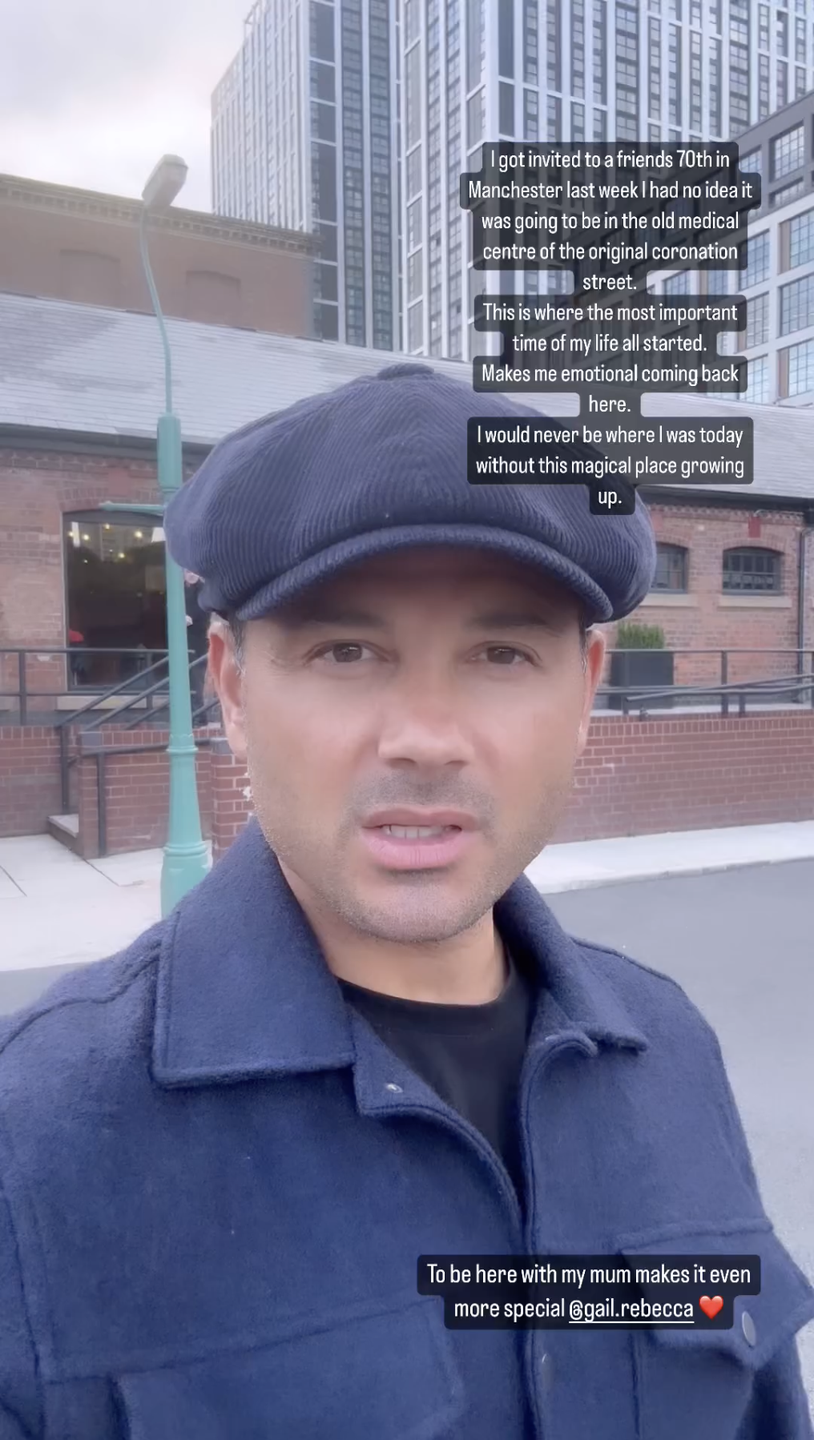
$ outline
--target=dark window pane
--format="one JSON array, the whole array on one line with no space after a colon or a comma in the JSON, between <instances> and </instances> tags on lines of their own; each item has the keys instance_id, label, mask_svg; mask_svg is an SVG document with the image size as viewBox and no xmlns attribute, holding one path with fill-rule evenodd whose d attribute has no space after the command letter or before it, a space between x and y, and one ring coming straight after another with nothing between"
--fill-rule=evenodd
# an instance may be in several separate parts
<instances>
[{"instance_id":1,"label":"dark window pane","mask_svg":"<svg viewBox=\"0 0 814 1440\"><path fill-rule=\"evenodd\" d=\"M514 86L508 83L500 82L499 89L499 133L504 136L514 136Z\"/></svg>"},{"instance_id":2,"label":"dark window pane","mask_svg":"<svg viewBox=\"0 0 814 1440\"><path fill-rule=\"evenodd\" d=\"M315 133L317 138L335 143L336 135L336 117L335 107L331 105L312 102L312 119Z\"/></svg>"},{"instance_id":3,"label":"dark window pane","mask_svg":"<svg viewBox=\"0 0 814 1440\"><path fill-rule=\"evenodd\" d=\"M514 53L513 16L514 0L499 0L498 25L499 69L500 76L514 78Z\"/></svg>"},{"instance_id":4,"label":"dark window pane","mask_svg":"<svg viewBox=\"0 0 814 1440\"><path fill-rule=\"evenodd\" d=\"M778 593L781 589L781 554L757 547L726 550L723 560L723 591L771 592Z\"/></svg>"},{"instance_id":5,"label":"dark window pane","mask_svg":"<svg viewBox=\"0 0 814 1440\"><path fill-rule=\"evenodd\" d=\"M687 591L687 552L685 548L667 544L657 544L657 563L653 589L681 592Z\"/></svg>"},{"instance_id":6,"label":"dark window pane","mask_svg":"<svg viewBox=\"0 0 814 1440\"><path fill-rule=\"evenodd\" d=\"M337 265L325 264L316 264L315 269L315 294L318 299L336 301L338 297L337 280Z\"/></svg>"},{"instance_id":7,"label":"dark window pane","mask_svg":"<svg viewBox=\"0 0 814 1440\"><path fill-rule=\"evenodd\" d=\"M338 340L338 309L336 305L326 304L317 304L315 308L316 331L317 337L327 340Z\"/></svg>"},{"instance_id":8,"label":"dark window pane","mask_svg":"<svg viewBox=\"0 0 814 1440\"><path fill-rule=\"evenodd\" d=\"M333 7L321 3L317 0L311 0L310 13L311 54L316 58L325 61L334 61L334 12Z\"/></svg>"},{"instance_id":9,"label":"dark window pane","mask_svg":"<svg viewBox=\"0 0 814 1440\"><path fill-rule=\"evenodd\" d=\"M324 260L337 261L337 229L335 225L325 224L317 224L316 230L321 242L321 256Z\"/></svg>"}]
</instances>

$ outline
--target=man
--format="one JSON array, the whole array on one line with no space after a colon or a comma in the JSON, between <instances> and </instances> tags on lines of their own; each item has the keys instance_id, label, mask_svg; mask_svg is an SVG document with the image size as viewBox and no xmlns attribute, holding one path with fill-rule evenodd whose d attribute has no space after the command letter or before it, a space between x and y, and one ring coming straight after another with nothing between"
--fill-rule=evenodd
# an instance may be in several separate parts
<instances>
[{"instance_id":1,"label":"man","mask_svg":"<svg viewBox=\"0 0 814 1440\"><path fill-rule=\"evenodd\" d=\"M811 1436L794 1335L814 1314L811 1290L766 1219L715 1036L677 985L614 951L568 937L522 872L556 832L586 738L605 642L590 624L633 611L652 583L655 547L645 508L615 519L591 516L585 486L469 486L465 473L468 416L527 417L532 411L403 362L235 432L170 503L164 525L171 554L204 578L202 604L235 626L210 638L210 660L230 747L248 765L256 817L201 884L122 953L56 985L40 1004L7 1022L0 1044L0 1439L163 1440L739 1440L801 1440ZM418 1294L419 1255L759 1255L763 1288L736 1301L731 1329L446 1330L441 1299Z\"/></svg>"}]
</instances>

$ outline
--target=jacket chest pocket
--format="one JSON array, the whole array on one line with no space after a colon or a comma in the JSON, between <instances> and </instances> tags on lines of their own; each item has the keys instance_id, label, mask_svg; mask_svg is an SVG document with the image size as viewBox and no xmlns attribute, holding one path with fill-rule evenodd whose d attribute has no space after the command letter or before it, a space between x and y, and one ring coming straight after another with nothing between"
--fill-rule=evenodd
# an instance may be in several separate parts
<instances>
[{"instance_id":1,"label":"jacket chest pocket","mask_svg":"<svg viewBox=\"0 0 814 1440\"><path fill-rule=\"evenodd\" d=\"M276 1342L187 1364L121 1375L117 1380L118 1397L129 1440L291 1440L444 1440L455 1435L464 1410L463 1388L436 1300L420 1298L405 1306L320 1323L312 1318L306 1333L289 1334Z\"/></svg>"},{"instance_id":2,"label":"jacket chest pocket","mask_svg":"<svg viewBox=\"0 0 814 1440\"><path fill-rule=\"evenodd\" d=\"M784 1440L806 1440L811 1433L803 1417L798 1426L791 1417L805 1408L797 1358L792 1352L795 1333L814 1313L810 1288L804 1276L770 1229L733 1234L709 1235L623 1250L633 1264L639 1255L720 1255L724 1265L728 1255L759 1255L761 1259L761 1292L734 1299L734 1326L726 1331L687 1327L641 1330L633 1334L638 1422L635 1440L737 1440L741 1434L775 1436ZM783 1366L778 1393L755 1397L759 1371L776 1364ZM753 1405L762 1407L754 1412L755 1429L741 1431L740 1426ZM715 1294L714 1287L699 1285L698 1292Z\"/></svg>"}]
</instances>

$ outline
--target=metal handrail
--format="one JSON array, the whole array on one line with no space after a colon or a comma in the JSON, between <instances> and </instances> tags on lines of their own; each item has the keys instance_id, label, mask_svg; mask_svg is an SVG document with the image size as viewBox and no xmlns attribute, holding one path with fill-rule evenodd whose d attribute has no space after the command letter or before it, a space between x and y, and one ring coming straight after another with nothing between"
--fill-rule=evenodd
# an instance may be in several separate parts
<instances>
[{"instance_id":1,"label":"metal handrail","mask_svg":"<svg viewBox=\"0 0 814 1440\"><path fill-rule=\"evenodd\" d=\"M721 695L721 715L729 715L728 699L738 697L740 716L746 715L746 701L748 696L757 697L764 691L775 694L789 694L811 692L811 705L814 709L814 670L810 672L800 672L794 675L739 683L734 682L723 685L701 685L689 687L667 686L644 690L635 689L635 694L631 698L630 687L610 687L603 693L619 693L622 697L622 715L629 716L631 709L638 709L640 718L646 718L647 712L642 706L642 702L680 693L682 697L695 695L708 696Z\"/></svg>"},{"instance_id":2,"label":"metal handrail","mask_svg":"<svg viewBox=\"0 0 814 1440\"><path fill-rule=\"evenodd\" d=\"M16 691L0 691L0 698L14 698L20 702L20 725L27 723L27 701L31 698L55 698L72 692L64 690L29 690L26 679L25 655L66 655L72 658L78 654L103 654L132 655L143 657L155 654L165 658L168 651L146 650L142 647L84 647L80 650L76 647L41 647L0 647L0 659L5 655L17 655L19 684ZM74 717L133 684L137 676L131 676L98 696L79 711L70 712ZM138 675L149 673L143 669ZM54 722L60 724L69 722Z\"/></svg>"},{"instance_id":3,"label":"metal handrail","mask_svg":"<svg viewBox=\"0 0 814 1440\"><path fill-rule=\"evenodd\" d=\"M160 741L137 746L119 746L108 749L100 749L90 753L96 763L97 785L97 831L99 859L107 855L107 814L105 784L105 761L109 758L123 754L140 753L166 749L164 743ZM199 737L195 744L199 747L209 746L216 737Z\"/></svg>"}]
</instances>

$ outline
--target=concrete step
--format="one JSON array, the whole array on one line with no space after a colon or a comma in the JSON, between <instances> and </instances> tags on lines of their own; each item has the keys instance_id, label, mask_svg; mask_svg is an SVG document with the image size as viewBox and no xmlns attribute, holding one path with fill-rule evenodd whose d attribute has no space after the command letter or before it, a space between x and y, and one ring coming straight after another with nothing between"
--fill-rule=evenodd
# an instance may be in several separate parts
<instances>
[{"instance_id":1,"label":"concrete step","mask_svg":"<svg viewBox=\"0 0 814 1440\"><path fill-rule=\"evenodd\" d=\"M79 855L79 838L78 834L79 820L78 814L68 814L66 815L56 815L47 817L47 828L50 835L74 853Z\"/></svg>"}]
</instances>

